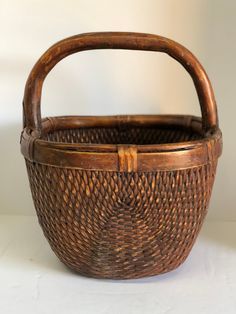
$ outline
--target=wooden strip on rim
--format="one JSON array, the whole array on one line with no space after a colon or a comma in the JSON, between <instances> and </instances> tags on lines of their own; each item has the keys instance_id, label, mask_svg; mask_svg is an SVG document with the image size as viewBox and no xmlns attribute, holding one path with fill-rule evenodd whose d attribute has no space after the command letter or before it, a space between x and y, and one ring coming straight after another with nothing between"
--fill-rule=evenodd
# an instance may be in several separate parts
<instances>
[{"instance_id":1,"label":"wooden strip on rim","mask_svg":"<svg viewBox=\"0 0 236 314\"><path fill-rule=\"evenodd\" d=\"M123 146L118 146L118 167L119 171L124 172L132 172L137 171L137 147L133 146L127 146L129 147Z\"/></svg>"}]
</instances>

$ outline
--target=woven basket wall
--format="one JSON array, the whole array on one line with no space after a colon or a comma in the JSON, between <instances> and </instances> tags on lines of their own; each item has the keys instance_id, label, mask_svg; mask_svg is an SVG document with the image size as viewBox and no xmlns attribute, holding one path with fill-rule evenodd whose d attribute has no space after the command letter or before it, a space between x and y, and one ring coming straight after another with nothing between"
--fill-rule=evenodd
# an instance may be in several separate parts
<instances>
[{"instance_id":1,"label":"woven basket wall","mask_svg":"<svg viewBox=\"0 0 236 314\"><path fill-rule=\"evenodd\" d=\"M215 174L216 163L211 163L201 166L183 170L171 171L142 172L126 173L103 171L90 171L53 167L27 161L27 167L32 193L40 224L53 250L63 263L83 274L95 277L112 278L136 278L169 271L180 265L188 255L202 224L210 197ZM72 142L121 143L125 140L144 143L173 142L198 138L197 134L179 130L132 129L120 134L116 129L84 129L60 131L48 134L45 138L60 142Z\"/></svg>"}]
</instances>

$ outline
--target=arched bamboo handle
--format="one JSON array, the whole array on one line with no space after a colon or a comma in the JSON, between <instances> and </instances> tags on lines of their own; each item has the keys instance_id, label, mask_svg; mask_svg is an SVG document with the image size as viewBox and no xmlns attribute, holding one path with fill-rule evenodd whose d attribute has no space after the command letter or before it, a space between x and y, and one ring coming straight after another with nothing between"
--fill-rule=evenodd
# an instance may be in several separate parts
<instances>
[{"instance_id":1,"label":"arched bamboo handle","mask_svg":"<svg viewBox=\"0 0 236 314\"><path fill-rule=\"evenodd\" d=\"M201 108L203 124L203 128L205 132L218 128L218 121L216 104L212 87L207 75L200 63L192 53L180 44L169 39L156 35L137 33L115 32L102 32L100 33L90 33L78 35L65 39L57 43L47 50L38 61L33 68L28 78L25 89L24 100L24 126L41 133L41 112L40 108L42 87L45 77L58 62L67 56L80 51L96 49L124 49L135 50L158 51L166 53L182 64L191 76L195 85L197 92Z\"/></svg>"}]
</instances>

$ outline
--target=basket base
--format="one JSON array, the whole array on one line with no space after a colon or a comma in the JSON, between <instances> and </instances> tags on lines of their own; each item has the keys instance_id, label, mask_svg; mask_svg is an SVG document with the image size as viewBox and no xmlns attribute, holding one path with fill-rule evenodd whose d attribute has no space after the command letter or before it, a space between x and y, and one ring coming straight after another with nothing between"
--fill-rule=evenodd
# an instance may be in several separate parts
<instances>
[{"instance_id":1,"label":"basket base","mask_svg":"<svg viewBox=\"0 0 236 314\"><path fill-rule=\"evenodd\" d=\"M120 276L106 275L97 274L85 273L75 267L70 266L61 261L66 267L67 269L76 275L82 276L82 277L98 279L111 280L130 280L147 278L152 277L159 276L176 271L179 267L183 266L183 265L189 254L178 264L176 264L166 270L164 270L161 272L157 270L155 273L155 271L149 272L151 271L142 272L130 275L125 276L121 275Z\"/></svg>"}]
</instances>

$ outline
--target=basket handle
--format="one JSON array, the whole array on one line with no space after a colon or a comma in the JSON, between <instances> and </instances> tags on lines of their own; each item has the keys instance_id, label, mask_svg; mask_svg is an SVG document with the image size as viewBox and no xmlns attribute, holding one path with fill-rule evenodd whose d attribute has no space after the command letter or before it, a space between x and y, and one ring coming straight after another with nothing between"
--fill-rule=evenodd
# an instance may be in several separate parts
<instances>
[{"instance_id":1,"label":"basket handle","mask_svg":"<svg viewBox=\"0 0 236 314\"><path fill-rule=\"evenodd\" d=\"M179 62L188 72L191 76L197 92L201 108L204 133L218 128L218 122L217 109L213 91L211 84L207 75L200 63L192 53L180 44L169 39L156 35L137 33L115 32L102 32L100 33L89 33L77 35L63 40L55 44L44 53L33 68L29 76L26 84L23 104L24 116L24 126L35 131L40 135L42 126L40 105L42 88L44 80L53 67L61 60L67 56L80 51L96 49L124 49L135 50L158 51L166 53Z\"/></svg>"}]
</instances>

